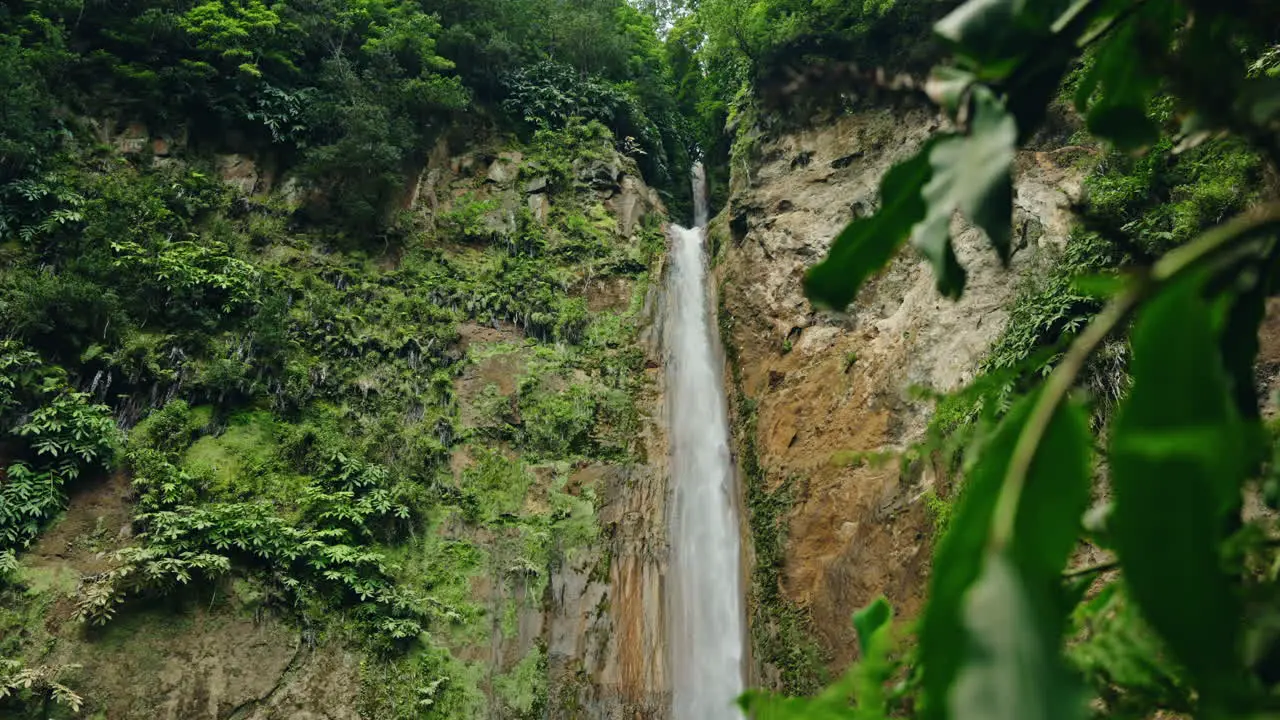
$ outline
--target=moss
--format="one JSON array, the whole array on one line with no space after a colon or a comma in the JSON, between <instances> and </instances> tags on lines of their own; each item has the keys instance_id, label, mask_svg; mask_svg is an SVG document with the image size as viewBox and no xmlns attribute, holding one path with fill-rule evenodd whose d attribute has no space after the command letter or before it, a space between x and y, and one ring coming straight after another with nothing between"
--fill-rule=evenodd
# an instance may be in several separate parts
<instances>
[{"instance_id":1,"label":"moss","mask_svg":"<svg viewBox=\"0 0 1280 720\"><path fill-rule=\"evenodd\" d=\"M229 421L227 428L221 434L202 436L185 451L182 463L196 473L204 473L213 479L211 490L216 496L227 498L250 497L274 500L281 502L295 500L306 483L306 477L275 472L279 429L277 419L265 410L236 414Z\"/></svg>"},{"instance_id":2,"label":"moss","mask_svg":"<svg viewBox=\"0 0 1280 720\"><path fill-rule=\"evenodd\" d=\"M501 717L514 719L532 719L544 717L548 699L546 652L540 647L535 646L509 671L498 676L494 682L494 692L503 709Z\"/></svg>"},{"instance_id":3,"label":"moss","mask_svg":"<svg viewBox=\"0 0 1280 720\"><path fill-rule=\"evenodd\" d=\"M732 331L734 319L725 305L726 287L720 287L719 327L730 368L733 388L734 438L739 461L739 474L745 485L749 527L755 558L748 599L751 638L755 657L761 663L776 668L779 674L779 686L773 689L792 695L810 695L824 687L827 679L825 659L813 635L810 618L805 611L787 600L782 594L780 573L785 561L786 545L786 518L793 502L792 492L793 483L790 478L772 491L768 490L766 471L759 461L756 403L746 395Z\"/></svg>"},{"instance_id":4,"label":"moss","mask_svg":"<svg viewBox=\"0 0 1280 720\"><path fill-rule=\"evenodd\" d=\"M37 596L46 594L66 596L70 596L74 594L80 582L80 574L70 567L61 563L42 567L35 567L27 565L22 566L17 575L17 582L28 589L29 593Z\"/></svg>"}]
</instances>

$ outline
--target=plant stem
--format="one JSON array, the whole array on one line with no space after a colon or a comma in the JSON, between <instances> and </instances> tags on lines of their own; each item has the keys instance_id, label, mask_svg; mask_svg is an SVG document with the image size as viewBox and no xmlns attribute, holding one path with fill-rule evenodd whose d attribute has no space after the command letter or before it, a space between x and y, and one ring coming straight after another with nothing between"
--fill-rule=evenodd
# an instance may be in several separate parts
<instances>
[{"instance_id":1,"label":"plant stem","mask_svg":"<svg viewBox=\"0 0 1280 720\"><path fill-rule=\"evenodd\" d=\"M1062 579L1070 579L1095 574L1099 574L1114 570L1119 569L1121 563L1117 560L1109 561L1086 566L1076 569L1065 571L1062 575Z\"/></svg>"},{"instance_id":2,"label":"plant stem","mask_svg":"<svg viewBox=\"0 0 1280 720\"><path fill-rule=\"evenodd\" d=\"M1061 574L1063 579L1071 579L1084 576L1098 574L1121 569L1121 562L1117 559L1116 559L1065 571ZM1280 538L1271 538L1259 544L1259 548L1273 548L1280 547Z\"/></svg>"},{"instance_id":3,"label":"plant stem","mask_svg":"<svg viewBox=\"0 0 1280 720\"><path fill-rule=\"evenodd\" d=\"M1137 277L1119 296L1112 300L1074 341L1047 381L1017 440L996 506L989 544L996 551L1004 549L1013 537L1018 508L1037 451L1057 410L1066 398L1091 354L1144 300L1221 253L1234 248L1260 231L1280 225L1280 202L1273 201L1239 215L1166 254L1146 273Z\"/></svg>"}]
</instances>

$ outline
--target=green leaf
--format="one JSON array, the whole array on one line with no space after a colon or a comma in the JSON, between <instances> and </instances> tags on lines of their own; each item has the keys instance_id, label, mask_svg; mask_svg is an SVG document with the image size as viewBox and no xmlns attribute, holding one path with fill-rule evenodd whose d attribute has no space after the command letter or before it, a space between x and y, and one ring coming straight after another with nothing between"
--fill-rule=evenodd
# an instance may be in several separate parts
<instances>
[{"instance_id":1,"label":"green leaf","mask_svg":"<svg viewBox=\"0 0 1280 720\"><path fill-rule=\"evenodd\" d=\"M982 576L969 593L964 608L965 627L969 638L968 654L950 696L951 717L955 720L1067 720L1084 717L1086 708L1077 684L1065 669L1059 650L1060 630L1046 621L1037 601L1038 593L1025 584L1011 558L997 553L989 558Z\"/></svg>"},{"instance_id":2,"label":"green leaf","mask_svg":"<svg viewBox=\"0 0 1280 720\"><path fill-rule=\"evenodd\" d=\"M1126 104L1118 104L1108 100L1093 107L1089 112L1087 118L1087 127L1091 133L1108 140L1121 150L1137 150L1154 144L1159 138L1159 127L1148 117L1144 105Z\"/></svg>"},{"instance_id":3,"label":"green leaf","mask_svg":"<svg viewBox=\"0 0 1280 720\"><path fill-rule=\"evenodd\" d=\"M861 652L860 660L852 672L857 710L855 716L856 720L882 720L889 716L884 687L893 674L893 666L888 657L892 643L892 608L882 595L865 608L854 615L854 624L857 631Z\"/></svg>"},{"instance_id":4,"label":"green leaf","mask_svg":"<svg viewBox=\"0 0 1280 720\"><path fill-rule=\"evenodd\" d=\"M1039 393L1020 399L980 449L948 531L941 542L933 564L948 571L934 574L920 634L920 654L923 670L924 714L925 720L944 718L948 695L966 657L968 642L961 614L966 592L979 576L990 531L991 521L1015 445ZM1046 636L1060 637L1067 604L1058 578L1075 543L1089 495L1089 437L1086 423L1078 407L1061 405L1049 425L1032 462L1018 508L1010 557L1029 590L1035 594Z\"/></svg>"},{"instance_id":5,"label":"green leaf","mask_svg":"<svg viewBox=\"0 0 1280 720\"><path fill-rule=\"evenodd\" d=\"M911 243L933 263L940 293L957 298L963 291L965 275L956 258L951 241L950 227L953 214L958 209L971 221L985 231L1004 262L1009 260L1012 211L1012 181L1010 171L1017 140L1017 125L990 89L979 86L972 93L972 121L968 135L944 135L932 146L929 157L932 173L922 192L928 214L915 229Z\"/></svg>"},{"instance_id":6,"label":"green leaf","mask_svg":"<svg viewBox=\"0 0 1280 720\"><path fill-rule=\"evenodd\" d=\"M1257 263L1253 261L1233 271L1236 292L1229 297L1221 338L1223 360L1237 410L1241 417L1253 420L1260 419L1255 368L1259 347L1259 328L1265 316L1267 298L1272 292L1276 268L1274 263Z\"/></svg>"},{"instance_id":7,"label":"green leaf","mask_svg":"<svg viewBox=\"0 0 1280 720\"><path fill-rule=\"evenodd\" d=\"M925 205L920 193L930 175L929 152L935 143L931 140L914 156L890 169L880 184L881 207L871 216L853 221L837 237L823 262L810 269L805 278L806 293L812 301L837 309L844 309L853 299L864 282L876 272L885 266L909 236L913 226L925 217Z\"/></svg>"},{"instance_id":8,"label":"green leaf","mask_svg":"<svg viewBox=\"0 0 1280 720\"><path fill-rule=\"evenodd\" d=\"M1160 83L1159 76L1152 72L1149 54L1152 48L1168 48L1172 42L1174 30L1182 23L1179 3L1144 3L1098 46L1094 61L1078 86L1075 98L1076 109L1085 115L1089 131L1123 150L1138 150L1159 140L1159 126L1148 116L1147 109Z\"/></svg>"},{"instance_id":9,"label":"green leaf","mask_svg":"<svg viewBox=\"0 0 1280 720\"><path fill-rule=\"evenodd\" d=\"M1240 96L1237 102L1242 112L1253 124L1263 127L1269 126L1273 127L1280 117L1280 78L1271 77L1253 79L1245 82L1241 89Z\"/></svg>"},{"instance_id":10,"label":"green leaf","mask_svg":"<svg viewBox=\"0 0 1280 720\"><path fill-rule=\"evenodd\" d=\"M1237 652L1239 605L1220 563L1219 550L1238 507L1245 474L1243 427L1231 398L1209 308L1200 295L1201 283L1193 279L1168 289L1151 301L1138 318L1133 333L1132 388L1113 425L1111 443L1114 507L1112 522L1115 544L1131 594L1155 630L1165 639L1173 655L1190 671L1207 705L1219 701L1242 672Z\"/></svg>"},{"instance_id":11,"label":"green leaf","mask_svg":"<svg viewBox=\"0 0 1280 720\"><path fill-rule=\"evenodd\" d=\"M1071 279L1071 287L1074 292L1087 297L1102 299L1111 298L1123 291L1127 286L1126 279L1115 273L1095 273L1076 276Z\"/></svg>"},{"instance_id":12,"label":"green leaf","mask_svg":"<svg viewBox=\"0 0 1280 720\"><path fill-rule=\"evenodd\" d=\"M997 79L1007 76L1021 57L1027 46L1017 20L1025 4L1025 0L970 0L954 10L934 25L934 32L951 45L955 54L973 67L984 69L984 79Z\"/></svg>"},{"instance_id":13,"label":"green leaf","mask_svg":"<svg viewBox=\"0 0 1280 720\"><path fill-rule=\"evenodd\" d=\"M873 637L883 627L887 626L892 617L892 608L884 597L880 596L871 604L854 614L853 621L858 638L861 653L865 657L870 651Z\"/></svg>"}]
</instances>

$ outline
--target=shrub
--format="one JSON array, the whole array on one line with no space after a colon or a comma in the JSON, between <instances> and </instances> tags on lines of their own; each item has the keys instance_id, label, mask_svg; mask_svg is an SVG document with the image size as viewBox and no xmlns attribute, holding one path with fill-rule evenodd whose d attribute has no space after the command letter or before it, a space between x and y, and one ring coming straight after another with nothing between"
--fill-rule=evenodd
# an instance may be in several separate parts
<instances>
[{"instance_id":1,"label":"shrub","mask_svg":"<svg viewBox=\"0 0 1280 720\"><path fill-rule=\"evenodd\" d=\"M14 341L0 341L0 434L10 442L12 463L4 471L5 479L0 485L0 551L24 546L33 540L44 523L60 512L65 502L64 487L88 471L108 469L113 462L119 433L107 408L90 402L86 394L72 390L61 368L46 366L38 356Z\"/></svg>"}]
</instances>

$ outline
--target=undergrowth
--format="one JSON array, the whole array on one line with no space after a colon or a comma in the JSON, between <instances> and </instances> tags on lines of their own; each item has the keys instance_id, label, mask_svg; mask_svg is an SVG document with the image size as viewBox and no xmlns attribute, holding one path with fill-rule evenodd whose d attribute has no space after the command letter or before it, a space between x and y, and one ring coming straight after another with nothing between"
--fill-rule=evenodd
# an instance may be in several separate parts
<instances>
[{"instance_id":1,"label":"undergrowth","mask_svg":"<svg viewBox=\"0 0 1280 720\"><path fill-rule=\"evenodd\" d=\"M733 390L732 408L735 415L733 425L739 470L745 490L749 525L755 560L751 570L748 600L749 624L753 651L759 662L778 673L778 687L771 689L794 694L809 694L820 690L828 679L824 658L814 638L811 620L807 613L782 595L781 574L785 561L788 515L793 503L793 482L790 478L770 491L765 469L760 463L757 447L757 405L744 391L740 363L733 340L732 316L723 305L724 289L720 291L721 305L718 311L719 327L730 370Z\"/></svg>"},{"instance_id":2,"label":"undergrowth","mask_svg":"<svg viewBox=\"0 0 1280 720\"><path fill-rule=\"evenodd\" d=\"M663 246L659 217L643 217L633 237L624 237L606 208L585 191L594 163L617 163L608 131L597 124L575 124L536 135L528 172L552 174L554 203L544 223L524 211L509 216L487 187L460 196L430 223L409 219L397 244L382 254L353 248L345 231L295 224L279 198L245 197L226 187L197 154L164 165L120 158L74 134L5 239L0 282L0 444L7 467L0 493L0 581L24 600L21 550L64 509L68 489L118 467L132 478L132 540L106 543L110 568L87 578L75 596L76 616L92 624L108 623L122 611L208 590L253 595L256 608L307 627L327 627L365 652L361 706L369 718L471 717L487 703L479 664L458 659L469 646L487 646L495 619L507 638L520 611L540 611L552 571L598 542L596 487L568 481L582 464L642 462L638 438L644 357L635 337L650 270ZM457 380L483 357L461 343L463 325L508 331L531 358L514 394L478 428L463 424ZM544 657L533 653L502 675L496 700L504 717L537 717L549 703ZM34 662L48 649L19 642L2 647L7 677L31 679L27 702L59 692L59 671ZM583 296L589 282L616 280L635 290L630 308L591 312ZM482 573L495 579L495 605L479 602L471 580Z\"/></svg>"}]
</instances>

